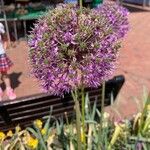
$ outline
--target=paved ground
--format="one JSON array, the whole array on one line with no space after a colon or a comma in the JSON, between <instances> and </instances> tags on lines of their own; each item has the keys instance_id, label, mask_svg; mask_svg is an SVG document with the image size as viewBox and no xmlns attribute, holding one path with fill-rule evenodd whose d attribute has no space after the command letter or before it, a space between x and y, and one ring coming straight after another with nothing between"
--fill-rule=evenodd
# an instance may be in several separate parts
<instances>
[{"instance_id":1,"label":"paved ground","mask_svg":"<svg viewBox=\"0 0 150 150\"><path fill-rule=\"evenodd\" d=\"M123 42L122 50L121 48L120 52L118 68L114 75L124 74L126 81L118 96L118 97L114 104L111 107L105 108L114 115L114 117L119 116L124 117L128 117L136 113L138 109L138 104L142 104L141 98L144 85L150 92L150 34L150 12L146 11L142 11L138 9L131 12L129 19L130 21L130 30L127 36ZM9 55L14 62L14 66L11 71L11 77L13 80L13 86L18 97L20 97L35 94L41 92L38 86L38 82L29 76L29 67L27 61L27 54L28 48L26 42L22 41L15 44L16 45L8 50ZM137 100L134 98L137 97Z\"/></svg>"},{"instance_id":2,"label":"paved ground","mask_svg":"<svg viewBox=\"0 0 150 150\"><path fill-rule=\"evenodd\" d=\"M142 98L144 86L149 92L150 90L150 36L149 38L150 32L150 12L146 11L136 10L136 9L131 12L129 19L130 21L130 30L128 34L123 43L123 46L121 51L120 52L119 63L118 68L115 74L122 74L124 75L126 80L124 85L119 95L117 100L113 106L108 108L108 111L112 111L111 112L122 116L123 117L127 117L131 116L137 112L140 105L141 107L143 102Z\"/></svg>"}]
</instances>

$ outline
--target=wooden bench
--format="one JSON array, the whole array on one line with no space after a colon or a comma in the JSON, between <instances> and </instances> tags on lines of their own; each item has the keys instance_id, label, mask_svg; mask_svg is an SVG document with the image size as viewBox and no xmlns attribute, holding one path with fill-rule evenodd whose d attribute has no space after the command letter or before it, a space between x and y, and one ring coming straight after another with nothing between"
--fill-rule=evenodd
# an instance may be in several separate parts
<instances>
[{"instance_id":1,"label":"wooden bench","mask_svg":"<svg viewBox=\"0 0 150 150\"><path fill-rule=\"evenodd\" d=\"M0 131L6 131L10 129L13 129L16 125L20 124L22 126L27 126L31 124L35 119L40 118L49 114L50 108L52 105L53 107L53 111L52 115L56 116L54 117L59 117L64 114L65 111L69 114L67 115L73 114L74 110L73 111L74 103L74 102L70 94L65 95L64 98L62 98L55 96L47 94L38 94L36 95L31 95L33 96L19 98L15 100L11 101L4 101L0 102ZM110 105L112 94L114 99L115 99L125 80L123 76L117 76L112 79L106 82L105 104L106 105ZM90 100L92 104L96 100L98 100L98 106L100 106L101 92L101 87L97 88L90 89L90 88L86 89L86 90L89 94Z\"/></svg>"}]
</instances>

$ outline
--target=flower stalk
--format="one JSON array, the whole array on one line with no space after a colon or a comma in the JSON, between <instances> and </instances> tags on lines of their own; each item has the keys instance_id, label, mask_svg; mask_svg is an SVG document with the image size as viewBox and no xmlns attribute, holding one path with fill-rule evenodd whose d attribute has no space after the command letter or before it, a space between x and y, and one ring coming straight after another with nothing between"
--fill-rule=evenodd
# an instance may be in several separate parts
<instances>
[{"instance_id":1,"label":"flower stalk","mask_svg":"<svg viewBox=\"0 0 150 150\"><path fill-rule=\"evenodd\" d=\"M81 0L79 0L79 4L81 12L82 12L83 5L83 1Z\"/></svg>"},{"instance_id":2,"label":"flower stalk","mask_svg":"<svg viewBox=\"0 0 150 150\"><path fill-rule=\"evenodd\" d=\"M78 150L82 150L81 135L81 122L80 117L81 119L80 115L81 117L80 107L78 99L78 95L77 90L73 91L72 92L72 96L75 103L75 107L76 117L76 123L77 137L77 144Z\"/></svg>"},{"instance_id":3,"label":"flower stalk","mask_svg":"<svg viewBox=\"0 0 150 150\"><path fill-rule=\"evenodd\" d=\"M101 106L101 119L100 121L101 125L101 132L102 130L103 120L104 108L105 94L105 82L103 82L102 85L102 93Z\"/></svg>"},{"instance_id":4,"label":"flower stalk","mask_svg":"<svg viewBox=\"0 0 150 150\"><path fill-rule=\"evenodd\" d=\"M83 136L83 139L84 149L86 149L86 144L85 131L85 94L83 85L81 89L82 103L82 130L83 134L82 132Z\"/></svg>"}]
</instances>

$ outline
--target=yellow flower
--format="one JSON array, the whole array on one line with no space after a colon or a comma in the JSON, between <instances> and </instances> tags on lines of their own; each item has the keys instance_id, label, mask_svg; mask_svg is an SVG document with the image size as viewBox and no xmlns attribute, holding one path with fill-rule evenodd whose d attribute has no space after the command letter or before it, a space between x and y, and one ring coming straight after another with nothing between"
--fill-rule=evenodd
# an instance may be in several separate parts
<instances>
[{"instance_id":1,"label":"yellow flower","mask_svg":"<svg viewBox=\"0 0 150 150\"><path fill-rule=\"evenodd\" d=\"M18 125L16 128L16 132L20 132L21 130L20 126Z\"/></svg>"},{"instance_id":2,"label":"yellow flower","mask_svg":"<svg viewBox=\"0 0 150 150\"><path fill-rule=\"evenodd\" d=\"M150 111L150 104L148 105L147 106L147 110Z\"/></svg>"},{"instance_id":3,"label":"yellow flower","mask_svg":"<svg viewBox=\"0 0 150 150\"><path fill-rule=\"evenodd\" d=\"M4 140L6 136L3 132L0 132L0 140Z\"/></svg>"},{"instance_id":4,"label":"yellow flower","mask_svg":"<svg viewBox=\"0 0 150 150\"><path fill-rule=\"evenodd\" d=\"M104 111L103 118L103 119L107 119L105 120L109 119L110 115L109 113L105 112Z\"/></svg>"},{"instance_id":5,"label":"yellow flower","mask_svg":"<svg viewBox=\"0 0 150 150\"><path fill-rule=\"evenodd\" d=\"M29 133L24 133L23 135L23 139L22 137L24 143L27 144L31 136Z\"/></svg>"},{"instance_id":6,"label":"yellow flower","mask_svg":"<svg viewBox=\"0 0 150 150\"><path fill-rule=\"evenodd\" d=\"M53 143L55 135L56 134L53 134L49 136L47 142L49 146L52 142Z\"/></svg>"},{"instance_id":7,"label":"yellow flower","mask_svg":"<svg viewBox=\"0 0 150 150\"><path fill-rule=\"evenodd\" d=\"M46 129L44 127L41 131L42 135L45 135L46 133Z\"/></svg>"},{"instance_id":8,"label":"yellow flower","mask_svg":"<svg viewBox=\"0 0 150 150\"><path fill-rule=\"evenodd\" d=\"M40 129L41 129L43 124L41 120L37 119L38 120L35 120L34 124Z\"/></svg>"},{"instance_id":9,"label":"yellow flower","mask_svg":"<svg viewBox=\"0 0 150 150\"><path fill-rule=\"evenodd\" d=\"M13 135L13 133L10 129L7 133L7 137L12 137Z\"/></svg>"},{"instance_id":10,"label":"yellow flower","mask_svg":"<svg viewBox=\"0 0 150 150\"><path fill-rule=\"evenodd\" d=\"M122 129L120 125L116 125L115 130L112 136L112 138L108 147L108 150L112 150L112 146L114 145L117 140L119 136L122 132Z\"/></svg>"},{"instance_id":11,"label":"yellow flower","mask_svg":"<svg viewBox=\"0 0 150 150\"><path fill-rule=\"evenodd\" d=\"M32 149L36 149L38 145L38 140L33 138L33 137L30 136L28 139L27 143L27 147L28 146Z\"/></svg>"},{"instance_id":12,"label":"yellow flower","mask_svg":"<svg viewBox=\"0 0 150 150\"><path fill-rule=\"evenodd\" d=\"M102 126L102 128L107 128L108 126L108 122L107 121L103 121Z\"/></svg>"}]
</instances>

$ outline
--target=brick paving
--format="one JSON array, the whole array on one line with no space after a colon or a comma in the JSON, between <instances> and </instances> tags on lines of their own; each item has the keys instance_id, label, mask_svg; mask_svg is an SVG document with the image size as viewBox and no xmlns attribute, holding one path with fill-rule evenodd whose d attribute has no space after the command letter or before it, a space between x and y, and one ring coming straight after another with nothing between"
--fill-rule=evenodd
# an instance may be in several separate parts
<instances>
[{"instance_id":1,"label":"brick paving","mask_svg":"<svg viewBox=\"0 0 150 150\"><path fill-rule=\"evenodd\" d=\"M120 52L118 68L115 74L122 74L124 75L126 80L124 85L120 92L116 101L113 106L107 108L108 111L122 117L130 117L138 111L139 111L139 106L142 106L143 100L142 101L143 91L145 87L149 92L150 90L150 36L149 38L150 32L150 12L146 11L136 11L131 13L129 18L130 22L130 30L127 36L123 42L123 44L122 48Z\"/></svg>"},{"instance_id":2,"label":"brick paving","mask_svg":"<svg viewBox=\"0 0 150 150\"><path fill-rule=\"evenodd\" d=\"M130 30L123 42L122 50L121 48L120 53L118 64L118 68L114 74L115 75L123 74L126 80L121 90L115 103L111 106L106 108L107 111L111 113L114 118L119 116L122 117L130 117L138 111L138 105L142 106L142 102L141 98L144 85L149 91L150 89L150 33L150 12L146 11L142 11L138 10L140 11L135 11L131 12L129 17L130 23ZM15 64L11 71L11 77L13 80L13 86L18 97L27 96L38 93L41 93L41 91L36 80L30 77L29 76L29 66L27 60L28 56L27 55L28 48L25 41L15 43L15 46L9 49L8 52L9 55ZM134 100L136 96L137 100Z\"/></svg>"},{"instance_id":3,"label":"brick paving","mask_svg":"<svg viewBox=\"0 0 150 150\"><path fill-rule=\"evenodd\" d=\"M41 93L41 91L36 80L37 79L32 78L29 73L30 69L28 61L28 47L26 42L24 41L20 41L12 44L14 45L7 51L8 55L11 59L13 61L14 65L11 69L10 72L10 76L12 80L12 86L14 89L17 95L17 97L21 97L28 96L39 93ZM4 96L4 99L6 99L6 96Z\"/></svg>"}]
</instances>

